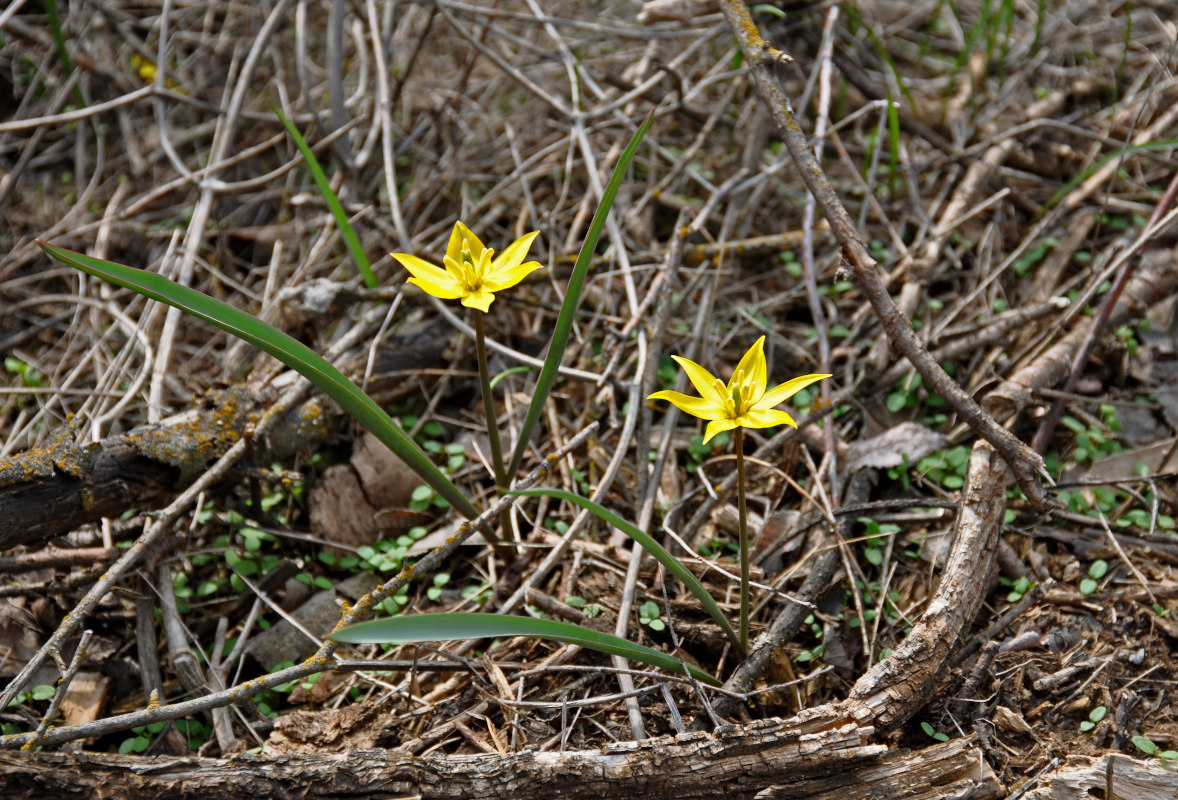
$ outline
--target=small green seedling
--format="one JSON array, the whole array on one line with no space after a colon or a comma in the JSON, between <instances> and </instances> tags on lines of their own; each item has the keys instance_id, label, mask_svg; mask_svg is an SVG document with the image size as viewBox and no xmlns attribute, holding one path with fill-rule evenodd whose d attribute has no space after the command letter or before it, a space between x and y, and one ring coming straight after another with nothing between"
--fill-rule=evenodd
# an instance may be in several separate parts
<instances>
[{"instance_id":1,"label":"small green seedling","mask_svg":"<svg viewBox=\"0 0 1178 800\"><path fill-rule=\"evenodd\" d=\"M640 620L641 624L645 625L654 631L659 632L665 630L666 624L661 618L661 612L658 604L653 601L646 601L639 609Z\"/></svg>"},{"instance_id":2,"label":"small green seedling","mask_svg":"<svg viewBox=\"0 0 1178 800\"><path fill-rule=\"evenodd\" d=\"M1107 574L1109 567L1107 561L1101 559L1093 562L1088 569L1088 577L1081 581L1078 588L1081 594L1085 595L1089 595L1093 593L1098 589L1099 581Z\"/></svg>"},{"instance_id":3,"label":"small green seedling","mask_svg":"<svg viewBox=\"0 0 1178 800\"><path fill-rule=\"evenodd\" d=\"M1083 732L1091 731L1097 724L1103 720L1106 715L1108 710L1106 706L1101 705L1096 707L1090 711L1087 720L1081 722L1080 729Z\"/></svg>"},{"instance_id":4,"label":"small green seedling","mask_svg":"<svg viewBox=\"0 0 1178 800\"><path fill-rule=\"evenodd\" d=\"M1172 767L1178 764L1178 751L1172 750L1159 750L1158 746L1152 740L1140 735L1135 735L1131 739L1134 745L1142 752L1150 756L1166 762Z\"/></svg>"},{"instance_id":5,"label":"small green seedling","mask_svg":"<svg viewBox=\"0 0 1178 800\"><path fill-rule=\"evenodd\" d=\"M944 733L936 731L930 723L921 721L920 726L926 735L938 742L948 742L950 737Z\"/></svg>"}]
</instances>

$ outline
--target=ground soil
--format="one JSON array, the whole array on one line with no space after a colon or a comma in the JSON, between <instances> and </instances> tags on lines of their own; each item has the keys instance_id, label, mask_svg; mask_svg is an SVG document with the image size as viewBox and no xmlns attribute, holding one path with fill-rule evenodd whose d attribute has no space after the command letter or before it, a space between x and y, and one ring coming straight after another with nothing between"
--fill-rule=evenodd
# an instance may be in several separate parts
<instances>
[{"instance_id":1,"label":"ground soil","mask_svg":"<svg viewBox=\"0 0 1178 800\"><path fill-rule=\"evenodd\" d=\"M119 484L118 506L86 519L84 491L64 525L28 533L0 557L0 682L15 676L126 545L239 438L250 442L86 616L92 639L58 729L223 690L305 658L348 603L455 533L459 517L336 410L317 404L279 445L249 437L290 381L275 361L217 330L50 260L35 239L161 273L268 321L321 353L357 329L338 361L398 418L481 510L496 499L467 310L412 288L392 251L440 261L456 219L498 250L531 230L543 270L497 296L486 319L500 426L514 445L557 315L599 196L624 146L652 108L655 119L625 176L591 268L559 378L518 477L597 421L586 441L554 462L547 484L589 494L682 554L732 620L739 604L733 438L702 444L703 424L643 398L685 383L670 354L688 356L726 380L745 351L763 335L771 385L808 372L834 375L786 404L800 430L747 430L756 636L781 617L795 595L812 604L727 718L783 716L841 700L918 625L941 578L977 434L903 359L846 263L823 209L814 207L753 77L758 64L772 72L902 315L940 365L997 422L1042 453L1054 508L1039 508L1009 479L995 557L974 575L985 602L958 630L926 696L875 734L887 746L925 747L935 738L976 736L1001 784L1013 788L1067 756L1119 753L1139 758L1178 749L1173 697L1178 600L1176 248L1168 193L1178 139L1177 30L1167 2L759 4L751 10L764 50L741 54L728 2L439 2L333 3L165 4L64 6L60 49L42 3L14 3L0 13L0 459L4 503L29 502L45 475L83 480L87 462L53 455L103 442L153 476L150 497ZM677 731L709 716L698 688L645 671L621 681L607 657L530 638L441 648L357 648L342 655L406 662L382 673L340 668L267 690L239 708L87 736L85 749L159 754L314 753L368 746L436 754L578 749ZM613 632L621 610L631 639L675 654L726 680L742 660L687 592L648 559L632 570L629 539L568 503L530 499L511 514L516 557L473 539L384 604L402 613L508 608ZM366 289L320 189L270 104L292 118L316 152L382 288ZM0 715L5 737L37 730L60 672L50 659ZM840 554L820 592L804 588L825 553ZM172 432L184 425L190 449L169 450ZM417 670L413 659L442 659L450 666ZM308 639L284 618L297 610Z\"/></svg>"}]
</instances>

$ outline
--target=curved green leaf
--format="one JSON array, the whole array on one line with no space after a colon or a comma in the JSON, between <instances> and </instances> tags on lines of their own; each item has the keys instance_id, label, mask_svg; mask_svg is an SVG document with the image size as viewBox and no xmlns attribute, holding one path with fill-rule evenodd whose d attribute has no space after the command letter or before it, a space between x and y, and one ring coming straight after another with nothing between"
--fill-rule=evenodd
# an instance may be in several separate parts
<instances>
[{"instance_id":1,"label":"curved green leaf","mask_svg":"<svg viewBox=\"0 0 1178 800\"><path fill-rule=\"evenodd\" d=\"M89 274L177 308L244 340L270 354L308 379L385 444L421 478L469 519L477 516L478 512L466 497L432 463L427 456L387 414L384 410L327 361L300 342L246 313L194 290L177 284L158 274L117 264L72 251L38 240L38 245L51 257Z\"/></svg>"},{"instance_id":2,"label":"curved green leaf","mask_svg":"<svg viewBox=\"0 0 1178 800\"><path fill-rule=\"evenodd\" d=\"M546 496L564 500L589 511L599 518L626 534L646 550L673 575L678 578L701 603L705 609L720 626L739 651L744 652L739 643L739 637L711 595L702 585L692 572L652 537L628 521L591 500L558 488L535 488L527 490L508 492L520 496Z\"/></svg>"},{"instance_id":3,"label":"curved green leaf","mask_svg":"<svg viewBox=\"0 0 1178 800\"><path fill-rule=\"evenodd\" d=\"M350 254L364 280L366 286L371 289L378 288L379 284L357 234L351 225L347 214L331 186L325 173L313 152L298 129L281 111L277 106L271 104L271 108L278 117L292 138L303 157L339 229Z\"/></svg>"},{"instance_id":4,"label":"curved green leaf","mask_svg":"<svg viewBox=\"0 0 1178 800\"><path fill-rule=\"evenodd\" d=\"M568 341L589 267L610 208L625 173L642 140L652 123L654 114L653 109L638 129L618 160L592 220L572 272L546 357L506 473L510 481L518 470L532 433L554 384Z\"/></svg>"},{"instance_id":5,"label":"curved green leaf","mask_svg":"<svg viewBox=\"0 0 1178 800\"><path fill-rule=\"evenodd\" d=\"M505 616L483 613L435 613L393 617L348 626L331 634L329 638L348 643L407 643L458 640L512 636L526 636L572 644L656 666L670 672L683 673L685 668L698 680L717 686L722 684L708 673L663 652L609 634L563 622L525 617Z\"/></svg>"}]
</instances>

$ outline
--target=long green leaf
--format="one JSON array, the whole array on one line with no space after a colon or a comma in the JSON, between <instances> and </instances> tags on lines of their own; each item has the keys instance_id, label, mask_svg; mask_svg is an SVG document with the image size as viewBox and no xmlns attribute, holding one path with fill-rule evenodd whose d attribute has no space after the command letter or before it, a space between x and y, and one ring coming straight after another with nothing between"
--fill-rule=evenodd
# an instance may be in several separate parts
<instances>
[{"instance_id":1,"label":"long green leaf","mask_svg":"<svg viewBox=\"0 0 1178 800\"><path fill-rule=\"evenodd\" d=\"M553 386L565 351L591 261L611 205L630 162L653 121L653 110L640 126L617 162L593 218L573 269L544 363L506 473L510 481L518 470L535 426Z\"/></svg>"},{"instance_id":2,"label":"long green leaf","mask_svg":"<svg viewBox=\"0 0 1178 800\"><path fill-rule=\"evenodd\" d=\"M695 576L685 565L648 534L628 521L591 500L558 488L535 488L508 493L523 496L547 496L564 500L589 511L600 519L624 533L649 552L654 558L683 583L721 627L732 642L740 651L739 637L716 602Z\"/></svg>"},{"instance_id":3,"label":"long green leaf","mask_svg":"<svg viewBox=\"0 0 1178 800\"><path fill-rule=\"evenodd\" d=\"M194 290L177 284L158 274L117 264L72 251L38 240L39 246L50 256L70 266L114 284L175 307L244 340L270 354L308 379L378 438L430 486L468 518L476 517L478 512L466 497L430 461L428 457L378 405L327 361L300 342L246 313Z\"/></svg>"},{"instance_id":4,"label":"long green leaf","mask_svg":"<svg viewBox=\"0 0 1178 800\"><path fill-rule=\"evenodd\" d=\"M656 666L670 672L683 673L685 667L696 679L715 686L722 684L708 673L658 650L608 634L558 621L480 613L434 613L387 618L348 626L331 634L329 638L348 643L406 643L459 640L512 636L526 636L572 644Z\"/></svg>"},{"instance_id":5,"label":"long green leaf","mask_svg":"<svg viewBox=\"0 0 1178 800\"><path fill-rule=\"evenodd\" d=\"M298 129L273 103L271 108L281 121L299 149L340 231L349 252L368 288L379 288L379 282L364 251L358 236L349 221L347 214L331 186L325 173L313 152Z\"/></svg>"}]
</instances>

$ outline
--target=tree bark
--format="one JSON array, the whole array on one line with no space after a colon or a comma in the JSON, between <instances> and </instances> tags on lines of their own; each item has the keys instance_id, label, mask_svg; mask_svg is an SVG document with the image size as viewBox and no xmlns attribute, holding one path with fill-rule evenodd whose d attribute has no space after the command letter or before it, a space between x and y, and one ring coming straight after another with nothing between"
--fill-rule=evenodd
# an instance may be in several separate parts
<instances>
[{"instance_id":1,"label":"tree bark","mask_svg":"<svg viewBox=\"0 0 1178 800\"><path fill-rule=\"evenodd\" d=\"M231 389L209 393L204 403L167 424L144 425L93 444L77 445L68 426L46 444L0 460L0 550L42 542L106 517L118 517L130 508L149 509L165 505L241 436L246 426L264 410L264 400L241 385ZM433 320L390 336L379 350L368 385L369 393L380 402L388 402L409 384L404 373L444 365L443 350L449 332ZM340 413L333 404L316 397L304 404L262 444L269 455L280 458L324 440L335 431ZM362 371L367 352L345 359Z\"/></svg>"},{"instance_id":2,"label":"tree bark","mask_svg":"<svg viewBox=\"0 0 1178 800\"><path fill-rule=\"evenodd\" d=\"M611 800L789 798L793 800L843 800L848 797L882 797L927 800L956 797L991 800L1005 793L971 739L960 739L916 751L887 751L886 746L866 744L873 729L861 727L833 707L825 707L787 721L767 720L744 726L728 726L713 733L691 733L639 742L618 743L592 751L504 754L408 756L385 750L352 751L343 756L285 755L274 757L244 754L225 759L104 754L0 752L0 782L7 798L125 796L146 800L268 798L350 798L446 800L513 797L607 798Z\"/></svg>"}]
</instances>

